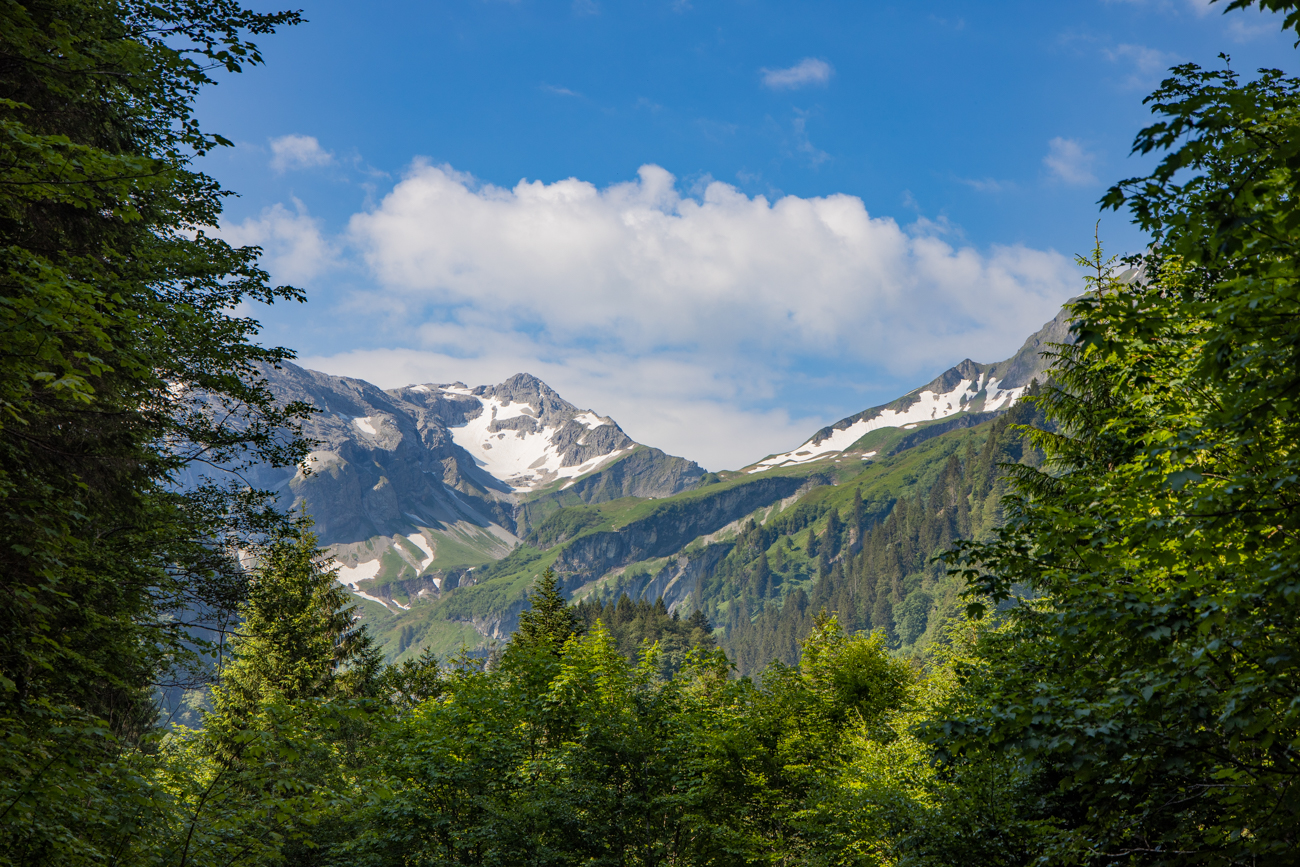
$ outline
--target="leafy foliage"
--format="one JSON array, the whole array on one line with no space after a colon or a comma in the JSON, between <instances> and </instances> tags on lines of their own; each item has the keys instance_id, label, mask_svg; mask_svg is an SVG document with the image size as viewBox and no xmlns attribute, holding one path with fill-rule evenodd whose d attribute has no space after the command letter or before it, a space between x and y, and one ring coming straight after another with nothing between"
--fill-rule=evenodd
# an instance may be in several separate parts
<instances>
[{"instance_id":1,"label":"leafy foliage","mask_svg":"<svg viewBox=\"0 0 1300 867\"><path fill-rule=\"evenodd\" d=\"M647 600L633 600L624 593L616 600L603 604L593 599L585 599L575 606L577 616L582 620L584 632L593 629L598 622L608 631L615 646L623 656L632 662L637 662L653 647L658 662L660 677L668 678L680 670L692 652L698 649L712 651L716 646L712 628L704 614L698 610L683 620L676 611L670 615L662 598L652 603Z\"/></svg>"},{"instance_id":2,"label":"leafy foliage","mask_svg":"<svg viewBox=\"0 0 1300 867\"><path fill-rule=\"evenodd\" d=\"M735 539L734 548L704 577L698 597L702 609L725 629L720 644L732 654L741 673L756 674L773 660L794 665L803 639L811 633L819 611L833 611L848 630L882 630L893 646L920 653L939 636L942 626L960 610L961 583L931 560L958 540L985 536L1001 521L1002 465L1040 462L1042 453L1024 442L1016 426L1036 420L1034 405L1023 403L991 424L969 431L949 433L907 453L907 460L863 473L817 500L811 497L760 524L746 525Z\"/></svg>"},{"instance_id":3,"label":"leafy foliage","mask_svg":"<svg viewBox=\"0 0 1300 867\"><path fill-rule=\"evenodd\" d=\"M1300 809L1293 781L1300 768L1300 581L1299 418L1300 277L1297 273L1300 83L1272 70L1245 84L1229 70L1209 71L1183 65L1150 99L1162 119L1138 135L1136 151L1170 150L1151 176L1120 183L1106 197L1111 206L1127 205L1159 243L1142 262L1146 279L1121 284L1110 277L1099 246L1090 259L1093 291L1076 303L1078 343L1059 350L1056 385L1038 400L1058 433L1032 432L1050 459L1046 473L1023 468L1007 507L1011 520L992 543L959 545L965 572L977 592L995 601L1016 598L1018 585L1033 593L1010 610L1010 629L990 636L986 652L994 688L975 712L944 724L951 749L975 749L986 742L1029 758L1060 787L1051 812L1066 819L1052 851L1061 859L1163 863L1280 863L1295 856Z\"/></svg>"},{"instance_id":4,"label":"leafy foliage","mask_svg":"<svg viewBox=\"0 0 1300 867\"><path fill-rule=\"evenodd\" d=\"M554 571L548 568L541 576L536 586L528 597L529 608L521 612L512 646L543 649L559 656L564 645L578 630L580 623L579 617L568 605L561 591Z\"/></svg>"},{"instance_id":5,"label":"leafy foliage","mask_svg":"<svg viewBox=\"0 0 1300 867\"><path fill-rule=\"evenodd\" d=\"M75 863L98 860L128 840L157 793L130 750L151 743L156 687L193 679L204 660L192 627L225 628L247 590L236 556L282 522L263 494L196 474L197 468L217 465L236 471L248 462L295 463L305 448L293 425L305 408L276 405L258 377L258 367L289 356L254 344L257 322L229 314L242 301L299 299L298 290L269 286L254 248L234 249L204 232L217 221L223 191L189 162L224 142L199 130L189 107L214 65L232 72L262 60L248 36L297 22L297 13L257 13L233 3L32 1L6 2L0 15L0 385L0 799L0 863Z\"/></svg>"}]
</instances>

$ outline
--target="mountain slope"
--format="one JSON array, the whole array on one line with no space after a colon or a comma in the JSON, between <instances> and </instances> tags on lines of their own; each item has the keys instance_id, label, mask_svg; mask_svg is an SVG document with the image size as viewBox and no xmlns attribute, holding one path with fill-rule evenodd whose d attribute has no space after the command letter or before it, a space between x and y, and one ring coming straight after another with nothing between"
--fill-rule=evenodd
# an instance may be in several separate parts
<instances>
[{"instance_id":1,"label":"mountain slope","mask_svg":"<svg viewBox=\"0 0 1300 867\"><path fill-rule=\"evenodd\" d=\"M881 627L904 645L924 633L928 608L952 603L928 560L938 539L976 531L990 520L989 456L1007 452L1004 416L1045 369L1044 344L1068 340L1068 322L1062 314L1031 336L1014 356L991 365L964 361L914 392L826 427L790 453L771 456L739 471L706 475L697 464L633 442L612 419L571 405L537 378L521 373L494 387L428 383L385 391L359 381L286 366L272 376L279 397L308 401L321 410L306 431L320 442L311 456L312 473L267 473L257 481L314 514L322 541L340 564L339 578L358 596L363 618L393 654L484 649L515 629L528 589L543 570L553 567L574 599L661 598L670 610L702 610L719 625L719 636L748 668L769 652L786 657L814 613L807 606L829 600L842 607L845 575L859 587L874 568L873 592L885 601L844 612L853 628ZM876 529L897 518L905 503L913 541L869 568L857 561ZM973 480L961 508L956 500L930 508L935 486L951 488L957 450L959 470ZM963 508L967 516L939 534L933 515Z\"/></svg>"},{"instance_id":2,"label":"mountain slope","mask_svg":"<svg viewBox=\"0 0 1300 867\"><path fill-rule=\"evenodd\" d=\"M927 384L890 403L865 410L818 431L793 451L769 456L745 469L750 473L822 460L828 457L849 452L864 452L872 443L863 440L871 432L886 428L914 429L920 425L948 418L961 413L977 414L997 412L1009 408L1050 363L1040 354L1048 345L1069 340L1069 320L1064 309L1057 316L1028 338L1014 356L1001 362L983 365L966 359Z\"/></svg>"},{"instance_id":3,"label":"mountain slope","mask_svg":"<svg viewBox=\"0 0 1300 867\"><path fill-rule=\"evenodd\" d=\"M528 531L531 517L543 518L563 501L596 502L627 496L666 497L695 486L704 472L697 464L633 442L614 421L570 404L537 378L521 373L498 385L469 388L460 383L415 385L386 391L361 380L339 377L286 364L264 371L278 399L303 401L319 410L305 425L305 434L316 442L305 472L261 467L252 472L252 483L277 492L283 505L306 509L315 520L318 537L340 565L339 578L354 593L389 610L407 609L416 599L436 598L465 571L506 557Z\"/></svg>"}]
</instances>

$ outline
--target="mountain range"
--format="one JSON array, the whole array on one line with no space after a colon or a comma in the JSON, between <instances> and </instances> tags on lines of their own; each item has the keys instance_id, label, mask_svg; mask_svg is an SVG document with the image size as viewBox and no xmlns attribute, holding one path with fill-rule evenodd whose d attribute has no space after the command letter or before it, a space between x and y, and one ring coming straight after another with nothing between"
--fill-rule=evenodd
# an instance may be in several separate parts
<instances>
[{"instance_id":1,"label":"mountain range","mask_svg":"<svg viewBox=\"0 0 1300 867\"><path fill-rule=\"evenodd\" d=\"M265 373L277 399L302 401L317 409L303 430L315 444L302 469L256 469L253 484L278 492L282 503L311 513L318 537L339 565L338 580L356 595L362 616L394 657L429 647L442 654L482 650L512 632L530 586L544 568L554 568L573 597L623 595L664 601L671 611L687 605L727 613L728 600L704 600L702 590L746 528L769 524L827 495L819 489L866 483L888 469L889 458L958 431L986 425L1010 409L1048 365L1042 349L1069 339L1064 310L1005 361L985 365L966 359L925 385L887 404L864 410L816 432L796 449L760 459L736 471L707 473L694 462L633 441L612 418L570 404L538 378L522 372L497 385L469 387L460 382L419 384L384 390L362 380L333 376L286 363ZM876 503L871 520L885 520L894 503ZM783 592L773 605L798 589L793 579ZM826 578L810 565L803 579Z\"/></svg>"}]
</instances>

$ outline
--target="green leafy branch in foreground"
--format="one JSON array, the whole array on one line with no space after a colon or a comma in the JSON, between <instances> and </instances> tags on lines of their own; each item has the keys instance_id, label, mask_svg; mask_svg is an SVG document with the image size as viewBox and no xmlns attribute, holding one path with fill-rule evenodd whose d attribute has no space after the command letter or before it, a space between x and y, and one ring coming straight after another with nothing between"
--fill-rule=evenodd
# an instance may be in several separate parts
<instances>
[{"instance_id":1,"label":"green leafy branch in foreground","mask_svg":"<svg viewBox=\"0 0 1300 867\"><path fill-rule=\"evenodd\" d=\"M993 747L1030 760L1060 790L1046 809L1064 821L1052 853L1061 860L1103 863L1280 863L1295 856L1300 821L1300 543L1300 277L1297 254L1300 237L1300 83L1272 70L1245 84L1231 71L1182 66L1149 100L1164 119L1140 133L1135 151L1175 148L1149 177L1117 184L1105 202L1128 206L1159 243L1141 262L1146 277L1126 284L1109 279L1095 250L1093 290L1074 304L1076 343L1058 349L1055 384L1038 401L1060 432L1029 431L1049 457L1046 471L1020 469L1006 507L1010 520L991 543L961 543L955 558L978 596L1005 601L1025 587L1035 596L1010 609L1009 628L987 638L988 672L979 707L940 726L940 740L953 753Z\"/></svg>"}]
</instances>

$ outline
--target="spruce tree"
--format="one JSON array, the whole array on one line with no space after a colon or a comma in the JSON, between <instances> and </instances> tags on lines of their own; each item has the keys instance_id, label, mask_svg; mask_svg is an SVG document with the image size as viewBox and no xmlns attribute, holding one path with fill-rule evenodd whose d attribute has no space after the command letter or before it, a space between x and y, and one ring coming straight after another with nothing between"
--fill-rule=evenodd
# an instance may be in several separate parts
<instances>
[{"instance_id":1,"label":"spruce tree","mask_svg":"<svg viewBox=\"0 0 1300 867\"><path fill-rule=\"evenodd\" d=\"M528 608L520 614L518 627L511 639L511 646L544 648L559 656L566 641L579 631L580 621L577 612L568 605L562 593L554 571L548 567L528 596Z\"/></svg>"},{"instance_id":2,"label":"spruce tree","mask_svg":"<svg viewBox=\"0 0 1300 867\"><path fill-rule=\"evenodd\" d=\"M225 666L213 697L218 714L235 717L249 714L266 702L326 697L342 693L362 694L378 667L378 654L365 629L354 626L352 597L337 584L331 562L318 548L316 536L301 521L292 533L285 534L269 545L254 573L248 601L241 611L243 621L231 645L233 660ZM360 667L351 678L347 674L350 667Z\"/></svg>"}]
</instances>

